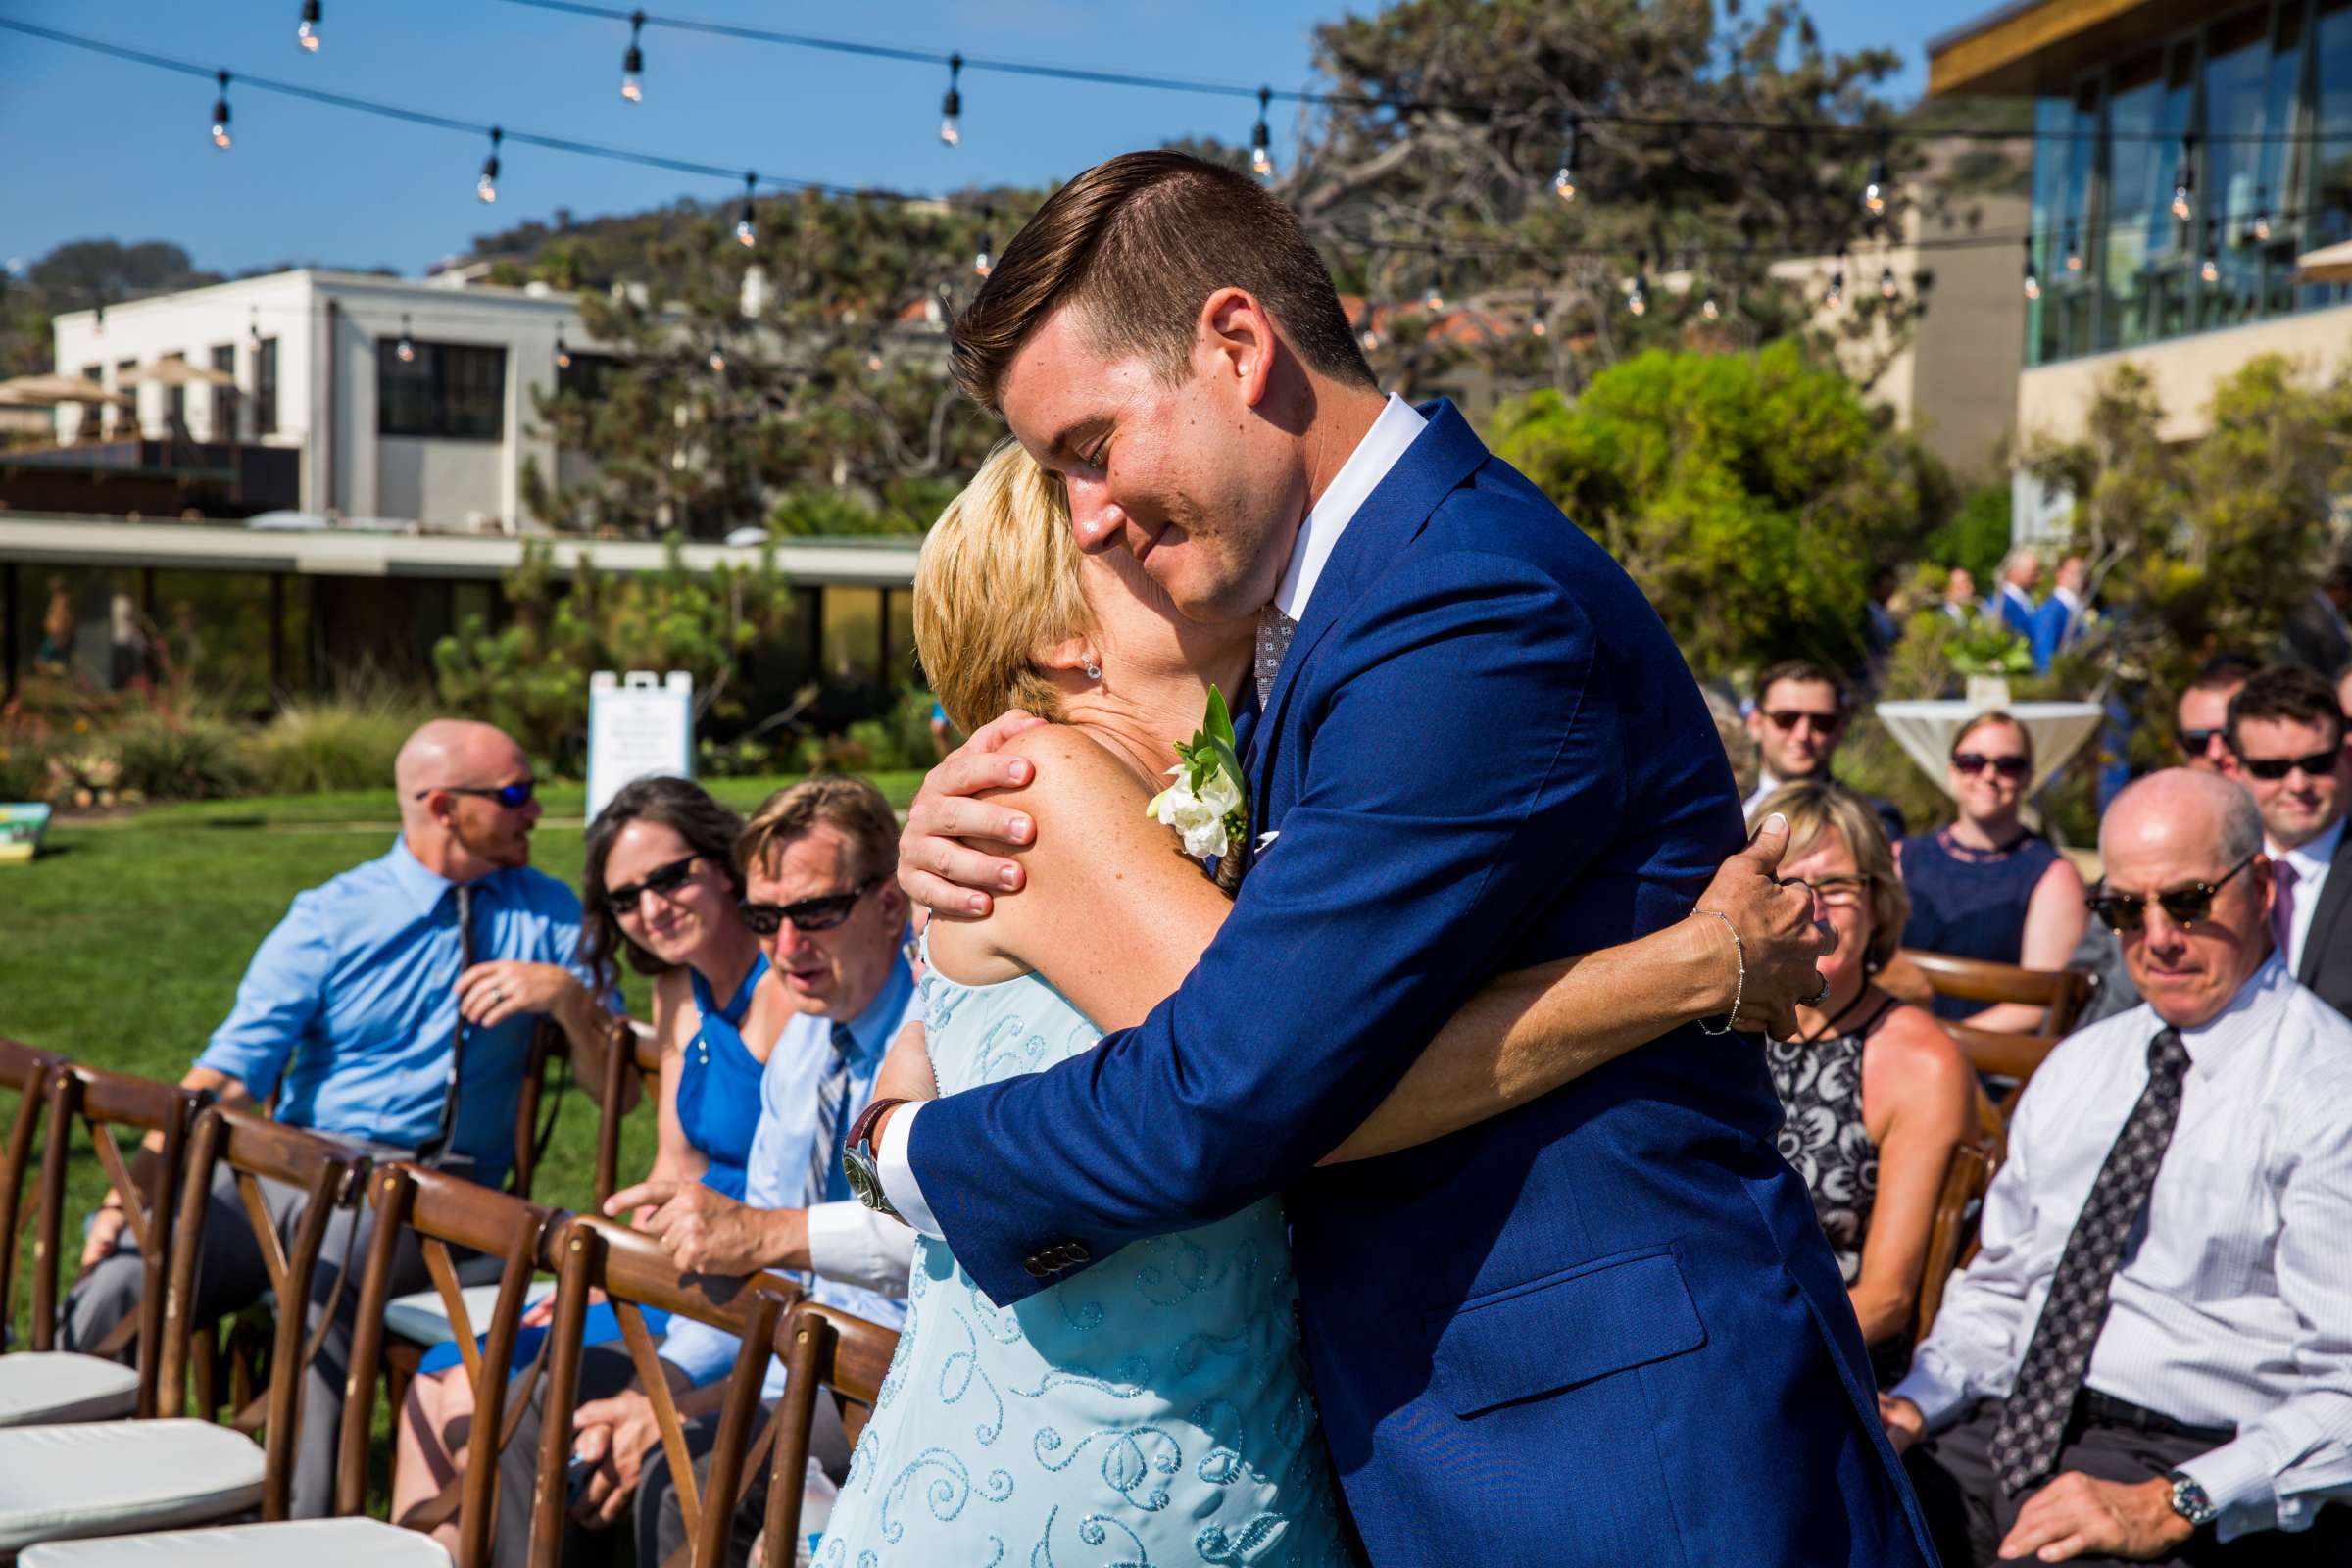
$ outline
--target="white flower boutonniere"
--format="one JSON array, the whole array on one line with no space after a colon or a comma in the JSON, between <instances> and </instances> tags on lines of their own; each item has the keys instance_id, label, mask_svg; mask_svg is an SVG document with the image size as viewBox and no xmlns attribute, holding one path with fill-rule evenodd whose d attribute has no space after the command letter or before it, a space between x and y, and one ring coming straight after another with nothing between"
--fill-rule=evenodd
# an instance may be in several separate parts
<instances>
[{"instance_id":1,"label":"white flower boutonniere","mask_svg":"<svg viewBox=\"0 0 2352 1568\"><path fill-rule=\"evenodd\" d=\"M1178 832L1187 854L1198 858L1224 857L1247 836L1248 799L1228 707L1219 690L1211 684L1203 724L1190 742L1175 742L1180 762L1168 771L1174 782L1152 800L1146 814Z\"/></svg>"}]
</instances>

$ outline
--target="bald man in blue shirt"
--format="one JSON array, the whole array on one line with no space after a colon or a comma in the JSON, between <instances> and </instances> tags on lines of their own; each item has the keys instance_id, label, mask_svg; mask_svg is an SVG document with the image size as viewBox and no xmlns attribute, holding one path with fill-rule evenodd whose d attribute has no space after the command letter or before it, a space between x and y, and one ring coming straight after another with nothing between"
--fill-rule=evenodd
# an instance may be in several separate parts
<instances>
[{"instance_id":1,"label":"bald man in blue shirt","mask_svg":"<svg viewBox=\"0 0 2352 1568\"><path fill-rule=\"evenodd\" d=\"M600 1063L617 997L600 997L578 957L581 908L571 889L529 867L529 834L540 816L529 760L512 738L489 724L437 719L407 740L395 764L403 831L388 853L301 894L252 957L231 1011L181 1082L240 1108L274 1099L274 1117L385 1157L416 1157L495 1188L510 1171L525 1063L538 1017L553 1016L567 1032L584 1084L601 1084ZM142 1270L127 1247L120 1196L110 1193L94 1219L61 1331L69 1348L99 1351L137 1309ZM328 1513L356 1285L346 1285L306 1382L292 1503L296 1518ZM215 1173L196 1305L197 1320L206 1321L259 1299L270 1281L228 1171ZM366 1212L331 1220L311 1310L318 1317L344 1262L365 1250ZM291 1234L304 1195L277 1183L264 1184L280 1236ZM428 1280L414 1245L406 1248L395 1291L423 1289Z\"/></svg>"}]
</instances>

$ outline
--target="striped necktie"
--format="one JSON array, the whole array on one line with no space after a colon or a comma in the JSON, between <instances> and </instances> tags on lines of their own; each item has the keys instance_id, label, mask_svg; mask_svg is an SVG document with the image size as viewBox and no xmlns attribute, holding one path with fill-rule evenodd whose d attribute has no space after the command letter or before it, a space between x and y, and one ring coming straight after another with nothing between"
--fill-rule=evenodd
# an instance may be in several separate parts
<instances>
[{"instance_id":1,"label":"striped necktie","mask_svg":"<svg viewBox=\"0 0 2352 1568\"><path fill-rule=\"evenodd\" d=\"M837 1021L831 1028L832 1058L819 1086L806 1203L809 1206L826 1200L834 1177L840 1170L843 1112L847 1098L850 1060L857 1044L848 1025Z\"/></svg>"}]
</instances>

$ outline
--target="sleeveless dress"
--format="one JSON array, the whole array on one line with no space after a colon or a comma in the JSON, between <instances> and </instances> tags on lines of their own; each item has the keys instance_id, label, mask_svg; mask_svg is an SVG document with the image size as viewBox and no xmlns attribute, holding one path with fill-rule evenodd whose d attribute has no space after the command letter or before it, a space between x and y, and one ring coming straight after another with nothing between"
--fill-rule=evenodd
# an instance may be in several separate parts
<instances>
[{"instance_id":1,"label":"sleeveless dress","mask_svg":"<svg viewBox=\"0 0 2352 1568\"><path fill-rule=\"evenodd\" d=\"M1137 1243L1006 1310L993 1305L939 1240L920 1239L902 1338L813 1560L823 1568L1241 1564L1253 1567L1346 1565L1331 1475L1299 1348L1285 1220L1279 1200L1269 1198L1214 1225ZM1101 1033L1041 977L966 987L931 971L922 982L927 1043L942 1094L1037 1071L1095 1047Z\"/></svg>"},{"instance_id":2,"label":"sleeveless dress","mask_svg":"<svg viewBox=\"0 0 2352 1568\"><path fill-rule=\"evenodd\" d=\"M2003 850L1980 851L1958 844L1947 829L1904 839L1897 850L1900 872L1912 905L1903 935L1903 947L2013 965L2019 963L2025 923L2033 892L2060 853L2045 840L2030 833ZM1940 1018L1961 1019L1984 1009L1984 1004L1938 996L1930 1009Z\"/></svg>"},{"instance_id":3,"label":"sleeveless dress","mask_svg":"<svg viewBox=\"0 0 2352 1568\"><path fill-rule=\"evenodd\" d=\"M1889 998L1848 1033L1812 1041L1766 1041L1766 1062L1786 1114L1777 1141L1779 1152L1804 1181L1845 1285L1851 1290L1860 1277L1863 1248L1876 1204L1880 1155L1865 1123L1862 1102L1862 1059L1869 1032L1899 1003ZM1890 1386L1906 1370L1912 1348L1908 1330L1895 1340L1869 1347L1881 1387Z\"/></svg>"},{"instance_id":4,"label":"sleeveless dress","mask_svg":"<svg viewBox=\"0 0 2352 1568\"><path fill-rule=\"evenodd\" d=\"M685 1044L676 1105L678 1120L689 1144L708 1157L702 1184L737 1200L744 1199L747 1163L760 1116L764 1065L745 1042L739 1029L759 984L769 971L769 959L762 950L724 1007L717 1004L703 975L689 967L688 974L701 1020L697 1034Z\"/></svg>"}]
</instances>

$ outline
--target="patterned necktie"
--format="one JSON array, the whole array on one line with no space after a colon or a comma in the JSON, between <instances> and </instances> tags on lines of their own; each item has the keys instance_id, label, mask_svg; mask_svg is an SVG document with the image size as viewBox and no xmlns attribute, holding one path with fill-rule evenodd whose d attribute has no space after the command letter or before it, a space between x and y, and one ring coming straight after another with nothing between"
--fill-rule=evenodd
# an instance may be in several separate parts
<instances>
[{"instance_id":1,"label":"patterned necktie","mask_svg":"<svg viewBox=\"0 0 2352 1568\"><path fill-rule=\"evenodd\" d=\"M2271 927L2277 953L2281 962L2292 964L2292 929L2295 887L2300 875L2290 859L2281 856L2272 859L2274 878L2274 899L2270 914Z\"/></svg>"},{"instance_id":2,"label":"patterned necktie","mask_svg":"<svg viewBox=\"0 0 2352 1568\"><path fill-rule=\"evenodd\" d=\"M2177 1031L2167 1026L2148 1045L2148 1083L2107 1154L2068 1241L1990 1446L1989 1456L2006 1494L2015 1498L2046 1478L2053 1466L2108 1309L2110 1288L2128 1238L2144 1211L2179 1116L2184 1077L2190 1058Z\"/></svg>"},{"instance_id":3,"label":"patterned necktie","mask_svg":"<svg viewBox=\"0 0 2352 1568\"><path fill-rule=\"evenodd\" d=\"M1261 710L1266 706L1282 662L1298 623L1270 603L1261 612L1254 653L1254 680Z\"/></svg>"},{"instance_id":4,"label":"patterned necktie","mask_svg":"<svg viewBox=\"0 0 2352 1568\"><path fill-rule=\"evenodd\" d=\"M415 1155L419 1164L432 1165L442 1157L454 1136L459 1108L460 1086L466 1030L465 1015L460 1010L456 1022L441 1116L436 1131L419 1145ZM454 898L460 953L459 974L460 978L474 965L471 909L473 890L470 884L458 883L450 891Z\"/></svg>"},{"instance_id":5,"label":"patterned necktie","mask_svg":"<svg viewBox=\"0 0 2352 1568\"><path fill-rule=\"evenodd\" d=\"M830 1040L834 1054L818 1089L814 1136L812 1143L807 1203L812 1205L826 1200L834 1174L840 1170L840 1142L844 1130L842 1117L847 1096L850 1059L856 1043L848 1025L837 1022L832 1025Z\"/></svg>"}]
</instances>

